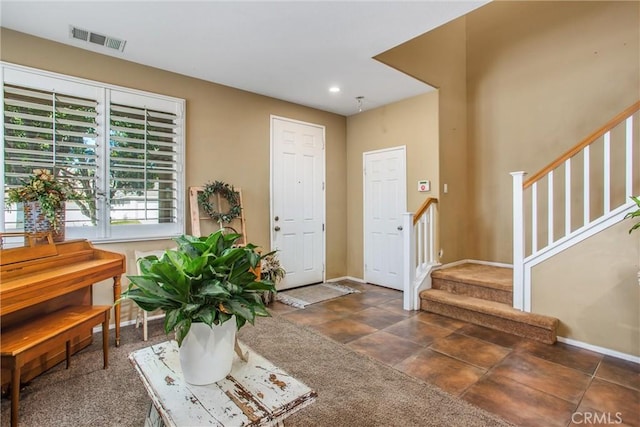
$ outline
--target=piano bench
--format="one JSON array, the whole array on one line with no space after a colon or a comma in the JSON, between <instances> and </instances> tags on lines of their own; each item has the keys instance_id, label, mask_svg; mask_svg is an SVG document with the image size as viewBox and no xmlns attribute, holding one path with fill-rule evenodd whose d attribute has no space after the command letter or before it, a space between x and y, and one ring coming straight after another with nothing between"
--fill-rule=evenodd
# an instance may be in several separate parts
<instances>
[{"instance_id":1,"label":"piano bench","mask_svg":"<svg viewBox=\"0 0 640 427\"><path fill-rule=\"evenodd\" d=\"M18 423L19 396L21 369L24 364L64 344L66 345L66 368L70 367L71 340L84 329L102 324L103 351L104 369L108 367L109 318L111 306L98 306L83 305L79 306L69 306L13 327L2 330L2 338L0 342L0 353L2 366L11 369L11 426L16 427Z\"/></svg>"}]
</instances>

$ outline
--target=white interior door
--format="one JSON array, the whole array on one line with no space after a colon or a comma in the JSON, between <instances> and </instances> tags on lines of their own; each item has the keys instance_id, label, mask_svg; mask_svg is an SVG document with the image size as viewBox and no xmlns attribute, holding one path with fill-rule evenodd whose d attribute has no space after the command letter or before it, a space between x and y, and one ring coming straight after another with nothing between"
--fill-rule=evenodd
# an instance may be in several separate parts
<instances>
[{"instance_id":1,"label":"white interior door","mask_svg":"<svg viewBox=\"0 0 640 427\"><path fill-rule=\"evenodd\" d=\"M324 248L324 222L325 208L324 185L325 166L324 157L324 127L276 117L271 117L272 145L271 247L278 250L278 257L282 266L286 271L286 277L278 284L278 289L285 289L323 281L325 253Z\"/></svg>"},{"instance_id":2,"label":"white interior door","mask_svg":"<svg viewBox=\"0 0 640 427\"><path fill-rule=\"evenodd\" d=\"M364 153L363 157L364 169L364 249L365 259L364 278L366 282L401 290L403 286L402 261L402 215L406 210L406 150L404 146L395 148Z\"/></svg>"}]
</instances>

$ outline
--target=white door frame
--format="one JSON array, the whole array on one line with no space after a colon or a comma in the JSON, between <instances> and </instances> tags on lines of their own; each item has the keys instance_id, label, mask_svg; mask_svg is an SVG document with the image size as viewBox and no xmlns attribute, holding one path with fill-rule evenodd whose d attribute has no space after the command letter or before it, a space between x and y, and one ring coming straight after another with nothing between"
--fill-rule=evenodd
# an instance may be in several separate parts
<instances>
[{"instance_id":1,"label":"white door frame","mask_svg":"<svg viewBox=\"0 0 640 427\"><path fill-rule=\"evenodd\" d=\"M323 225L322 242L322 262L323 266L322 275L322 281L326 282L326 254L327 250L326 245L326 232L327 228L326 215L326 126L297 120L281 116L270 114L270 178L269 182L270 188L270 195L269 199L270 205L270 216L269 220L270 234L270 250L273 250L273 243L275 238L274 233L274 208L273 204L274 182L273 183L274 175L273 171L274 159L273 121L276 119L309 126L317 127L322 129L323 146L322 159L322 170L323 190L321 199L322 203L321 212Z\"/></svg>"},{"instance_id":2,"label":"white door frame","mask_svg":"<svg viewBox=\"0 0 640 427\"><path fill-rule=\"evenodd\" d=\"M399 146L363 152L362 158L363 176L362 174L363 204L362 218L363 222L363 257L362 261L363 273L363 278L366 283L367 282L366 253L367 244L366 237L366 177L364 172L366 164L366 156L369 154L383 153L384 152L400 150L402 151L405 159L404 166L404 179L402 180L404 184L405 190L404 210L406 211L407 207L407 176L406 145ZM402 265L400 270L402 272Z\"/></svg>"}]
</instances>

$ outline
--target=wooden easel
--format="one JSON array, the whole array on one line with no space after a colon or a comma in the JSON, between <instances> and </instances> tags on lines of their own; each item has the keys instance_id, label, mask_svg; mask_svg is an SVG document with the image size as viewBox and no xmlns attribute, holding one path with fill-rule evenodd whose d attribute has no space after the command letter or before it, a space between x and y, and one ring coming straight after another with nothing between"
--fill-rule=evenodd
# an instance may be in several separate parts
<instances>
[{"instance_id":1,"label":"wooden easel","mask_svg":"<svg viewBox=\"0 0 640 427\"><path fill-rule=\"evenodd\" d=\"M220 229L220 224L215 222L203 211L198 202L198 194L204 191L204 187L189 187L190 212L191 222L191 234L195 236L207 235ZM244 209L242 201L242 192L240 188L233 188L239 195L240 206L241 208L240 216L229 223L222 226L231 228L243 236L238 240L238 244L243 246L247 244L247 240L245 224ZM219 211L225 211L229 209L228 202L217 193L216 205Z\"/></svg>"}]
</instances>

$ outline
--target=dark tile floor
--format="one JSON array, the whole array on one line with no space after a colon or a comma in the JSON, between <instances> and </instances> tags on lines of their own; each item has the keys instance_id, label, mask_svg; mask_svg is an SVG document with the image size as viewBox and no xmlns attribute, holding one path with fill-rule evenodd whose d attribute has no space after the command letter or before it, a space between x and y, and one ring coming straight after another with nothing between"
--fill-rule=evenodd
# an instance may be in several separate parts
<instances>
[{"instance_id":1,"label":"dark tile floor","mask_svg":"<svg viewBox=\"0 0 640 427\"><path fill-rule=\"evenodd\" d=\"M377 286L348 282L361 292L298 309L276 302L270 308L297 324L306 325L331 338L410 375L435 385L448 392L520 426L566 426L603 425L640 426L640 365L561 343L551 346L431 313L403 311L401 292Z\"/></svg>"}]
</instances>

